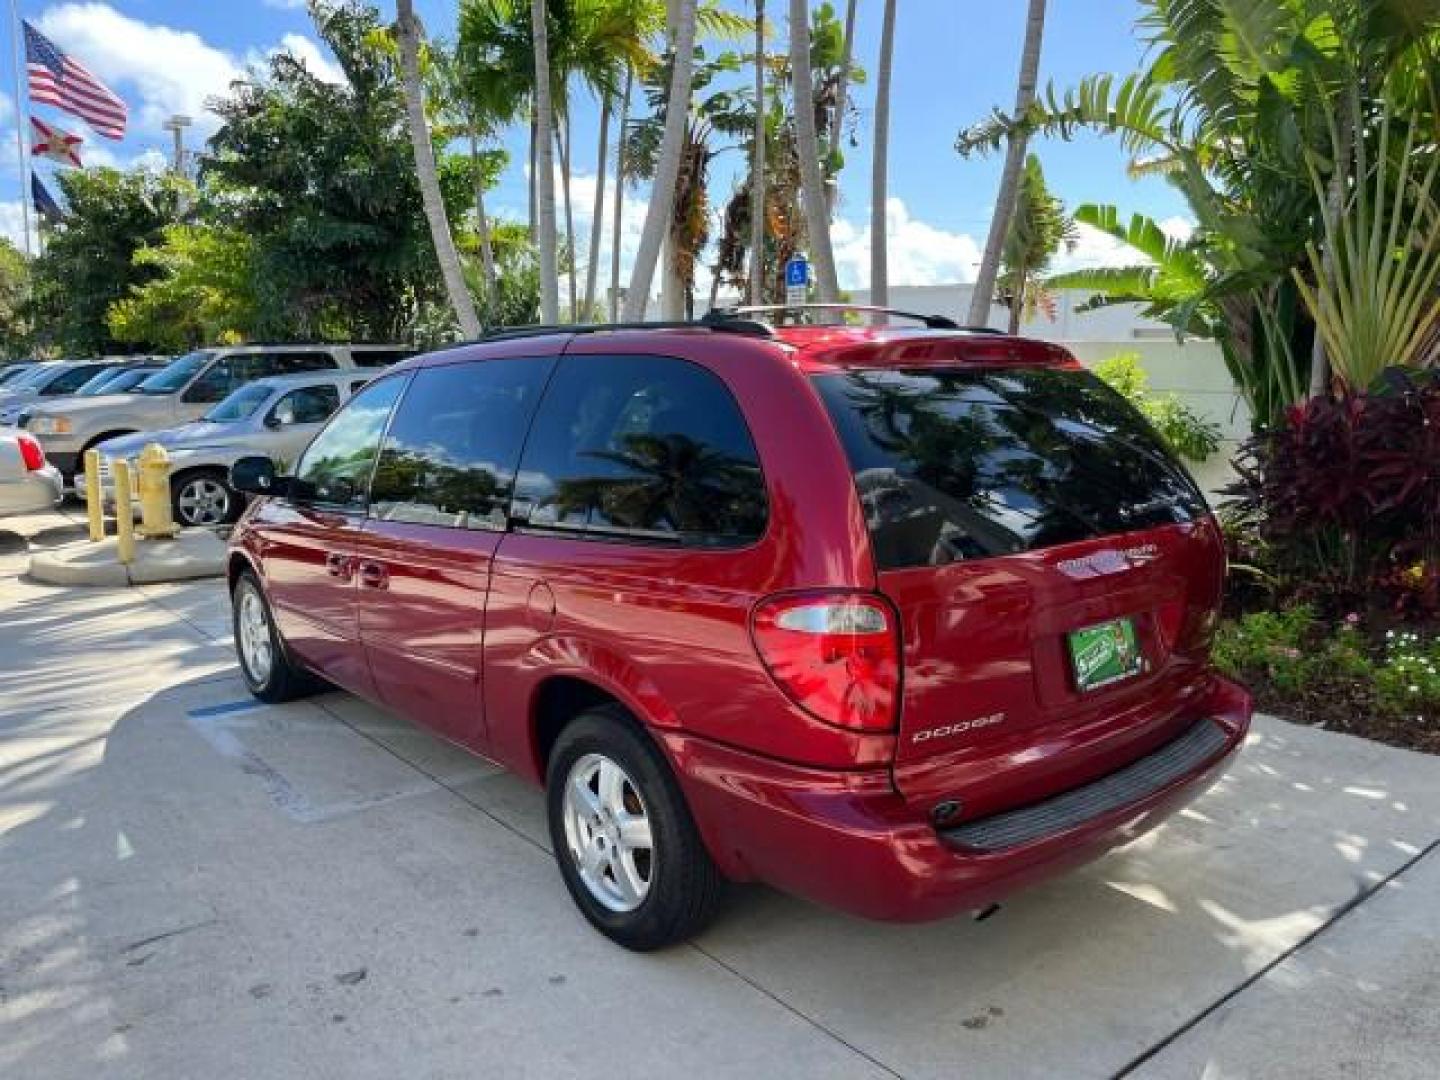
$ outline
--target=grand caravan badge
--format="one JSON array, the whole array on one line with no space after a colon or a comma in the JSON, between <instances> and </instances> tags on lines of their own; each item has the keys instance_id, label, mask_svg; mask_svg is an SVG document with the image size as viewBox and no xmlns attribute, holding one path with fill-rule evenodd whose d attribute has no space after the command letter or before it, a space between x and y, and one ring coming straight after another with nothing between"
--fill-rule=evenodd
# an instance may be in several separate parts
<instances>
[{"instance_id":1,"label":"grand caravan badge","mask_svg":"<svg viewBox=\"0 0 1440 1080\"><path fill-rule=\"evenodd\" d=\"M1064 560L1056 564L1056 568L1073 579L1086 579L1124 572L1145 564L1156 558L1160 552L1156 544L1148 543L1118 551L1114 549L1107 549L1079 558Z\"/></svg>"}]
</instances>

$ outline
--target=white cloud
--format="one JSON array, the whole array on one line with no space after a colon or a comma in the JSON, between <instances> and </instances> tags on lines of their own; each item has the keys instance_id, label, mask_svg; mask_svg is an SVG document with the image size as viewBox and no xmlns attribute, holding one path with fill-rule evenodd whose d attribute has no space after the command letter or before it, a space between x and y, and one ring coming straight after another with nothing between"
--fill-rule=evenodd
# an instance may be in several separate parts
<instances>
[{"instance_id":1,"label":"white cloud","mask_svg":"<svg viewBox=\"0 0 1440 1080\"><path fill-rule=\"evenodd\" d=\"M329 59L318 43L303 34L295 33L287 33L282 37L280 45L269 52L270 57L282 52L287 53L301 61L312 74L323 81L335 84L343 84L346 80L344 73L336 63Z\"/></svg>"},{"instance_id":2,"label":"white cloud","mask_svg":"<svg viewBox=\"0 0 1440 1080\"><path fill-rule=\"evenodd\" d=\"M888 198L886 215L889 283L893 286L913 286L970 282L974 280L981 255L981 245L968 233L952 233L912 217L901 198ZM863 227L843 217L832 225L831 236L840 288L845 290L868 289L870 284L871 229L867 219Z\"/></svg>"},{"instance_id":3,"label":"white cloud","mask_svg":"<svg viewBox=\"0 0 1440 1080\"><path fill-rule=\"evenodd\" d=\"M340 82L339 70L314 40L300 33L287 33L274 48L253 51L241 57L210 44L196 33L134 19L100 2L69 2L50 8L37 20L40 29L64 49L71 52L131 105L131 125L141 135L160 136L162 123L176 112L193 117L195 134L206 139L218 126L218 118L204 109L207 99L227 94L231 83L246 76L246 69L283 50L301 58L319 78Z\"/></svg>"},{"instance_id":4,"label":"white cloud","mask_svg":"<svg viewBox=\"0 0 1440 1080\"><path fill-rule=\"evenodd\" d=\"M0 90L0 124L9 121L13 116L15 112L13 99L8 95Z\"/></svg>"},{"instance_id":5,"label":"white cloud","mask_svg":"<svg viewBox=\"0 0 1440 1080\"><path fill-rule=\"evenodd\" d=\"M308 0L262 0L264 6L280 10L303 10L307 7Z\"/></svg>"},{"instance_id":6,"label":"white cloud","mask_svg":"<svg viewBox=\"0 0 1440 1080\"><path fill-rule=\"evenodd\" d=\"M19 249L23 251L25 247L24 234L24 208L19 200L0 201L0 237L7 239ZM32 234L35 229L32 220Z\"/></svg>"},{"instance_id":7,"label":"white cloud","mask_svg":"<svg viewBox=\"0 0 1440 1080\"><path fill-rule=\"evenodd\" d=\"M1135 250L1107 233L1080 222L1076 227L1080 238L1072 251L1058 253L1052 263L1052 273L1065 273L1080 269L1139 265L1149 262ZM1180 216L1174 216L1158 222L1160 229L1175 240L1187 240L1194 232L1194 223Z\"/></svg>"}]
</instances>

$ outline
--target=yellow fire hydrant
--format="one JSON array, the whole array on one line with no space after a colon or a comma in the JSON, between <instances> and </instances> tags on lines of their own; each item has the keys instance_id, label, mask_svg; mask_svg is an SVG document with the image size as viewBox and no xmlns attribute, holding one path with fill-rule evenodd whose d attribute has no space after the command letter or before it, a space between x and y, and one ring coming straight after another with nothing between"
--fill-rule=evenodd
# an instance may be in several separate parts
<instances>
[{"instance_id":1,"label":"yellow fire hydrant","mask_svg":"<svg viewBox=\"0 0 1440 1080\"><path fill-rule=\"evenodd\" d=\"M150 538L166 538L175 536L179 530L173 519L171 507L170 465L167 452L160 444L153 443L145 445L138 458L138 490L141 512L141 535Z\"/></svg>"}]
</instances>

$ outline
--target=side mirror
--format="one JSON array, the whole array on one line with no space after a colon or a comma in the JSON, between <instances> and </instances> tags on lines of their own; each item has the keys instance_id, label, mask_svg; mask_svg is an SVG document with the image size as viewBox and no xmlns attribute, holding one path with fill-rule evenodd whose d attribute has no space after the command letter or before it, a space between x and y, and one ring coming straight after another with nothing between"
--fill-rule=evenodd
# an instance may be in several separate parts
<instances>
[{"instance_id":1,"label":"side mirror","mask_svg":"<svg viewBox=\"0 0 1440 1080\"><path fill-rule=\"evenodd\" d=\"M289 486L289 478L277 475L274 461L268 456L255 455L241 458L232 465L230 471L230 485L235 491L258 496L280 496L285 494Z\"/></svg>"},{"instance_id":2,"label":"side mirror","mask_svg":"<svg viewBox=\"0 0 1440 1080\"><path fill-rule=\"evenodd\" d=\"M272 430L276 430L282 427L284 422L276 413L272 412L264 418L263 423L265 427Z\"/></svg>"}]
</instances>

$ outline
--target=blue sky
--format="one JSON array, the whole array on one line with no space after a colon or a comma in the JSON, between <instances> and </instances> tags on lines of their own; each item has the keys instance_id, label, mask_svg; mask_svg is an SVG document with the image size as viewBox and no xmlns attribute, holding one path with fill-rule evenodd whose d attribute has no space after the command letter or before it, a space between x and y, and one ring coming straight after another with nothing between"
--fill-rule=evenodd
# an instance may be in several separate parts
<instances>
[{"instance_id":1,"label":"blue sky","mask_svg":"<svg viewBox=\"0 0 1440 1080\"><path fill-rule=\"evenodd\" d=\"M968 277L989 218L1000 166L997 159L963 161L951 149L956 132L1012 98L1026 6L1022 0L902 0L897 22L890 164L892 279L897 284L934 283ZM277 49L289 49L322 70L328 63L301 0L123 0L55 3L21 0L22 13L111 84L131 105L133 125L125 141L117 144L95 137L74 120L47 109L39 113L86 135L87 161L127 164L168 150L168 136L158 127L166 114L179 111L197 115L200 134L214 123L203 115L203 100ZM1041 78L1066 88L1088 72L1133 70L1143 58L1143 45L1133 31L1138 5L1127 0L1051 0ZM1184 203L1161 181L1132 182L1125 175L1123 153L1115 142L1086 138L1071 144L1037 144L1053 189L1069 204L1104 200L1181 224ZM835 236L843 286L864 286L868 231L872 86L858 87L858 146L849 151ZM0 102L0 230L17 237L20 182L14 147L13 70L7 41L3 98ZM577 225L584 232L593 193L595 106L583 98L576 114ZM491 201L503 212L524 214L523 136L517 130L508 141L516 161ZM860 0L856 50L857 60L873 73L881 10L879 0ZM417 0L417 7L431 35L453 36L456 0ZM1093 234L1086 236L1074 260L1111 263L1125 256ZM644 190L627 194L627 254L644 208ZM728 194L724 159L715 169L717 203ZM769 0L770 13L787 9L783 0ZM381 11L391 16L394 0L386 0Z\"/></svg>"}]
</instances>

